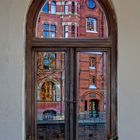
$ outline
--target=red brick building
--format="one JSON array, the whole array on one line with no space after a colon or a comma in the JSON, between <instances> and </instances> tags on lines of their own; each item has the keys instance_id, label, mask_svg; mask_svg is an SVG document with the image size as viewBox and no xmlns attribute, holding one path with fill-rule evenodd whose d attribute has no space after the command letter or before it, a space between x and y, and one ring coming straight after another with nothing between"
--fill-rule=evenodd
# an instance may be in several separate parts
<instances>
[{"instance_id":1,"label":"red brick building","mask_svg":"<svg viewBox=\"0 0 140 140\"><path fill-rule=\"evenodd\" d=\"M66 0L56 0L54 1L48 0L42 7L38 17L36 33L37 37L42 38L103 38L107 37L106 19L104 14L97 1L97 0L92 1L94 3L89 3L91 1L85 0L73 0L75 1L70 0L64 1ZM106 86L106 69L104 64L106 63L106 54L102 52L88 52L84 53L78 53L77 56L77 98L79 104L78 108L80 117L81 119L83 115L91 113L91 117L94 114L98 115L99 112L105 112L106 106L106 95L105 90ZM52 110L56 112L61 118L59 119L64 119L64 103L65 85L63 85L65 78L61 78L65 76L64 67L64 53L62 58L60 53L56 53L53 62L51 58L51 53L39 53L38 56L38 71L39 69L38 78L38 101L44 101L42 102L38 102L38 112L39 114L46 110ZM58 69L60 62L62 62L62 67ZM47 66L43 68L44 62ZM56 85L60 88L54 89Z\"/></svg>"}]
</instances>

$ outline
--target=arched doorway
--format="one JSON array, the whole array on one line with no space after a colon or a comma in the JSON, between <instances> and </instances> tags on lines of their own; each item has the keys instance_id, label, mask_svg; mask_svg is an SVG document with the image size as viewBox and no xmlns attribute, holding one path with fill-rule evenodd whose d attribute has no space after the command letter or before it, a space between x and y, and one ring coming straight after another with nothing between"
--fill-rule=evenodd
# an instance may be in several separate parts
<instances>
[{"instance_id":1,"label":"arched doorway","mask_svg":"<svg viewBox=\"0 0 140 140\"><path fill-rule=\"evenodd\" d=\"M112 9L112 4L108 1L96 0L92 1L76 0L74 1L68 0L68 12L65 13L65 3L59 0L55 1L44 0L38 1L33 0L27 15L26 34L26 110L26 139L39 140L53 139L62 140L82 140L93 139L97 140L117 139L117 82L117 24L114 9ZM54 101L49 99L42 101L37 101L37 90L39 85L39 81L44 78L48 79L57 79L60 84L61 99L58 101ZM82 94L88 91L100 92L103 96L103 100L101 102L104 109L102 112L105 116L105 120L103 123L102 119L94 119L98 117L91 117L94 106L97 113L98 111L98 100L93 97L97 94L90 94L89 97L94 99L90 101L91 106L89 112L79 107L84 102L86 105L86 101ZM54 83L50 81L46 81L42 90L46 95L50 95L50 90L53 96L54 94ZM37 118L39 108L44 108L43 117ZM43 119L45 116L49 116L49 119ZM60 106L58 105L60 101Z\"/></svg>"}]
</instances>

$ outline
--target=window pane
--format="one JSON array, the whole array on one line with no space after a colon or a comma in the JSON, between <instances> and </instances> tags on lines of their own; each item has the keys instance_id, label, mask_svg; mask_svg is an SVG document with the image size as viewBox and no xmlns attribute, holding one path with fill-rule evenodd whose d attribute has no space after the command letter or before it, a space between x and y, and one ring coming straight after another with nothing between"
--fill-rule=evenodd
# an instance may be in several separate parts
<instances>
[{"instance_id":1,"label":"window pane","mask_svg":"<svg viewBox=\"0 0 140 140\"><path fill-rule=\"evenodd\" d=\"M57 2L52 1L50 0L46 0L46 3L49 3L50 8L50 12L42 12L44 11L40 10L37 20L38 18L36 25L36 37L41 38L43 33L42 24L45 23L49 24L49 26L54 25L56 25L56 28L57 36L54 37L61 38L65 38L64 31L64 25L69 25L67 26L72 27L72 25L75 25L75 36L72 32L72 29L69 30L69 34L68 38L81 38L85 39L87 38L92 39L96 39L98 38L103 39L108 37L108 32L107 21L106 16L102 8L98 2L98 0L81 0L73 1L57 0ZM57 8L57 12L56 10Z\"/></svg>"},{"instance_id":2,"label":"window pane","mask_svg":"<svg viewBox=\"0 0 140 140\"><path fill-rule=\"evenodd\" d=\"M50 38L55 38L56 34L55 32L50 32Z\"/></svg>"},{"instance_id":3,"label":"window pane","mask_svg":"<svg viewBox=\"0 0 140 140\"><path fill-rule=\"evenodd\" d=\"M42 10L44 13L48 13L49 9L49 7L48 2L46 3L45 4L42 9Z\"/></svg>"},{"instance_id":4,"label":"window pane","mask_svg":"<svg viewBox=\"0 0 140 140\"><path fill-rule=\"evenodd\" d=\"M68 2L65 2L65 14L68 14Z\"/></svg>"},{"instance_id":5,"label":"window pane","mask_svg":"<svg viewBox=\"0 0 140 140\"><path fill-rule=\"evenodd\" d=\"M37 123L37 139L40 140L50 140L55 139L60 140L64 140L65 120L65 94L64 96L65 90L65 78L64 59L64 55L66 55L62 52L37 52L36 57L36 69L37 69L35 74L36 76L36 91L37 99L36 103Z\"/></svg>"},{"instance_id":6,"label":"window pane","mask_svg":"<svg viewBox=\"0 0 140 140\"><path fill-rule=\"evenodd\" d=\"M55 2L51 2L51 14L55 14L56 12L56 3Z\"/></svg>"},{"instance_id":7,"label":"window pane","mask_svg":"<svg viewBox=\"0 0 140 140\"><path fill-rule=\"evenodd\" d=\"M44 39L45 38L49 38L49 32L48 31L44 31L43 34Z\"/></svg>"},{"instance_id":8,"label":"window pane","mask_svg":"<svg viewBox=\"0 0 140 140\"><path fill-rule=\"evenodd\" d=\"M43 30L49 30L49 24L43 24Z\"/></svg>"},{"instance_id":9,"label":"window pane","mask_svg":"<svg viewBox=\"0 0 140 140\"><path fill-rule=\"evenodd\" d=\"M97 22L95 18L87 18L87 30L85 31L89 32L87 31L91 32L89 31L93 32L97 32Z\"/></svg>"},{"instance_id":10,"label":"window pane","mask_svg":"<svg viewBox=\"0 0 140 140\"><path fill-rule=\"evenodd\" d=\"M107 128L106 130L107 125L107 121L106 117L107 111L107 94L109 97L109 93L107 83L107 76L106 57L106 53L104 52L80 52L77 54L78 62L78 67L77 65L78 73L78 78L77 83L78 91L77 89L78 109L78 136L79 140L107 140ZM90 59L92 58L96 58L96 62L94 65L95 69L91 69Z\"/></svg>"},{"instance_id":11,"label":"window pane","mask_svg":"<svg viewBox=\"0 0 140 140\"><path fill-rule=\"evenodd\" d=\"M50 28L50 30L56 32L56 25L51 25Z\"/></svg>"},{"instance_id":12,"label":"window pane","mask_svg":"<svg viewBox=\"0 0 140 140\"><path fill-rule=\"evenodd\" d=\"M75 2L72 2L72 14L76 13L75 12Z\"/></svg>"}]
</instances>

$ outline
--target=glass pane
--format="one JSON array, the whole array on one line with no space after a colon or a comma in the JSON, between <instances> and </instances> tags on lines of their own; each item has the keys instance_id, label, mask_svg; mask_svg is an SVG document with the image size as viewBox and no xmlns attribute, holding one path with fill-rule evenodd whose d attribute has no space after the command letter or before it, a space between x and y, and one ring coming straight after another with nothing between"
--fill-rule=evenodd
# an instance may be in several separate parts
<instances>
[{"instance_id":1,"label":"glass pane","mask_svg":"<svg viewBox=\"0 0 140 140\"><path fill-rule=\"evenodd\" d=\"M39 13L37 22L36 23L36 37L41 38L45 38L45 36L43 36L43 30L44 32L43 25L44 23L49 24L49 28L52 24L56 26L56 35L54 36L49 36L49 38L65 38L64 34L65 30L64 26L67 25L69 29L68 38L87 38L92 39L103 38L107 38L108 36L108 32L107 21L106 16L103 10L98 1L99 0L76 0L72 1L72 0L67 2L64 0L57 0L57 2L52 1L50 0L46 0L44 5L42 7ZM71 30L73 29L72 27L74 24L75 28L74 32ZM48 4L48 9L46 8L46 4ZM47 13L46 11L49 9L49 10ZM42 9L45 9L45 11L43 10ZM50 28L50 30L49 33L51 30Z\"/></svg>"},{"instance_id":2,"label":"glass pane","mask_svg":"<svg viewBox=\"0 0 140 140\"><path fill-rule=\"evenodd\" d=\"M46 3L45 4L42 8L42 10L44 13L48 13L49 9L49 5L48 2Z\"/></svg>"},{"instance_id":3,"label":"glass pane","mask_svg":"<svg viewBox=\"0 0 140 140\"><path fill-rule=\"evenodd\" d=\"M106 68L107 70L106 63L106 53L104 52L80 52L77 54L78 62L78 67L77 65L78 73L78 79L77 84L78 90L77 88L78 110L78 140L107 140L107 121L106 117L107 111L107 96L108 92L107 83L107 75Z\"/></svg>"},{"instance_id":4,"label":"glass pane","mask_svg":"<svg viewBox=\"0 0 140 140\"><path fill-rule=\"evenodd\" d=\"M65 53L63 52L37 52L36 57L36 92L37 98L36 106L37 120L37 140L64 140L65 120L65 105L64 100L65 82L65 74L64 63Z\"/></svg>"},{"instance_id":5,"label":"glass pane","mask_svg":"<svg viewBox=\"0 0 140 140\"><path fill-rule=\"evenodd\" d=\"M56 3L55 2L51 2L51 14L56 14Z\"/></svg>"}]
</instances>

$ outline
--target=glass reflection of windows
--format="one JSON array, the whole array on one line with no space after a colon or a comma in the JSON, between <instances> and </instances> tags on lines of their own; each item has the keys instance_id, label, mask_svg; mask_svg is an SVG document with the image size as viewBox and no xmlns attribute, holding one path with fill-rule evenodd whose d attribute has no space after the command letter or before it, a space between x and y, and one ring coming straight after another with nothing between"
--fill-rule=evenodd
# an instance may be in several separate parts
<instances>
[{"instance_id":1,"label":"glass reflection of windows","mask_svg":"<svg viewBox=\"0 0 140 140\"><path fill-rule=\"evenodd\" d=\"M42 10L44 13L48 13L49 11L49 6L48 2L46 3L45 4L42 9Z\"/></svg>"},{"instance_id":2,"label":"glass reflection of windows","mask_svg":"<svg viewBox=\"0 0 140 140\"><path fill-rule=\"evenodd\" d=\"M44 38L55 38L56 36L56 25L51 25L53 24L50 25L45 23L44 25L43 23L43 34Z\"/></svg>"},{"instance_id":3,"label":"glass reflection of windows","mask_svg":"<svg viewBox=\"0 0 140 140\"><path fill-rule=\"evenodd\" d=\"M72 25L71 28L71 36L74 37L75 37L75 25Z\"/></svg>"},{"instance_id":4,"label":"glass reflection of windows","mask_svg":"<svg viewBox=\"0 0 140 140\"><path fill-rule=\"evenodd\" d=\"M87 24L86 25L86 32L90 32L97 33L97 20L94 18L89 17L89 18L86 19Z\"/></svg>"},{"instance_id":5,"label":"glass reflection of windows","mask_svg":"<svg viewBox=\"0 0 140 140\"><path fill-rule=\"evenodd\" d=\"M90 57L89 60L89 68L91 69L95 69L96 67L96 57Z\"/></svg>"},{"instance_id":6,"label":"glass reflection of windows","mask_svg":"<svg viewBox=\"0 0 140 140\"><path fill-rule=\"evenodd\" d=\"M46 53L46 55L44 57L43 65L44 69L50 70L51 69L55 69L56 67L56 54L54 53Z\"/></svg>"},{"instance_id":7,"label":"glass reflection of windows","mask_svg":"<svg viewBox=\"0 0 140 140\"><path fill-rule=\"evenodd\" d=\"M64 28L64 38L68 38L68 25L65 25Z\"/></svg>"},{"instance_id":8,"label":"glass reflection of windows","mask_svg":"<svg viewBox=\"0 0 140 140\"><path fill-rule=\"evenodd\" d=\"M75 2L72 2L72 6L71 4L72 8L72 14L76 13L75 12Z\"/></svg>"},{"instance_id":9,"label":"glass reflection of windows","mask_svg":"<svg viewBox=\"0 0 140 140\"><path fill-rule=\"evenodd\" d=\"M59 88L58 84L54 83L56 82L50 81L45 81L42 86L40 92L40 99L41 101L54 102L55 101L56 102L61 100L60 88Z\"/></svg>"},{"instance_id":10,"label":"glass reflection of windows","mask_svg":"<svg viewBox=\"0 0 140 140\"><path fill-rule=\"evenodd\" d=\"M96 5L94 1L95 0L87 0L87 4L88 8L93 9L97 6Z\"/></svg>"},{"instance_id":11,"label":"glass reflection of windows","mask_svg":"<svg viewBox=\"0 0 140 140\"><path fill-rule=\"evenodd\" d=\"M51 14L56 14L56 2L52 1L51 4Z\"/></svg>"}]
</instances>

